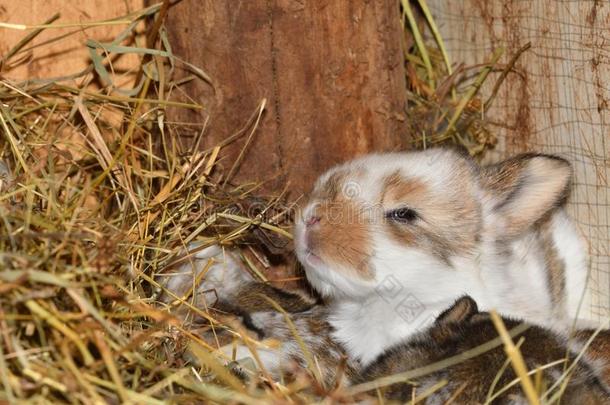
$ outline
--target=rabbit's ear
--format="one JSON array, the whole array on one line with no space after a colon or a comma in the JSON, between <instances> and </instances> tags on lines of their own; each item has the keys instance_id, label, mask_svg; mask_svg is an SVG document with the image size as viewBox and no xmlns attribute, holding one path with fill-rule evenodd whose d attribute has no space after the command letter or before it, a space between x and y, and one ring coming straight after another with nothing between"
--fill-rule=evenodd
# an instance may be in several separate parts
<instances>
[{"instance_id":1,"label":"rabbit's ear","mask_svg":"<svg viewBox=\"0 0 610 405\"><path fill-rule=\"evenodd\" d=\"M540 220L566 200L569 191L572 173L570 164L565 160L556 156L536 154L520 155L495 165L482 168L481 173L481 183L489 197L488 203L492 204L492 210L503 219L506 233L502 236L513 237L518 236L529 229Z\"/></svg>"},{"instance_id":2,"label":"rabbit's ear","mask_svg":"<svg viewBox=\"0 0 610 405\"><path fill-rule=\"evenodd\" d=\"M440 325L453 324L460 324L468 321L473 316L478 313L478 308L476 303L470 296L466 295L456 300L456 301L452 306L440 314L436 319L436 324Z\"/></svg>"}]
</instances>

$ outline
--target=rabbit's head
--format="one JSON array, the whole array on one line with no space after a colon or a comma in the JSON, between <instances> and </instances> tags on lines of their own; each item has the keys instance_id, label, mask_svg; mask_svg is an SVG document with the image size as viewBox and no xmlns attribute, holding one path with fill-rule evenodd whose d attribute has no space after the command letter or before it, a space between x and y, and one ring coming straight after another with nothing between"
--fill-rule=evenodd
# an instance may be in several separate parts
<instances>
[{"instance_id":1,"label":"rabbit's head","mask_svg":"<svg viewBox=\"0 0 610 405\"><path fill-rule=\"evenodd\" d=\"M564 159L543 155L522 155L493 166L479 168L469 157L448 149L431 149L426 151L367 155L333 168L318 179L308 200L297 217L295 232L296 252L306 271L309 282L323 295L329 297L341 296L362 297L372 293L385 283L388 288L410 288L434 295L445 296L444 288L459 289L460 272L466 266L476 262L484 240L509 240L525 233L563 201L569 187L571 168Z\"/></svg>"}]
</instances>

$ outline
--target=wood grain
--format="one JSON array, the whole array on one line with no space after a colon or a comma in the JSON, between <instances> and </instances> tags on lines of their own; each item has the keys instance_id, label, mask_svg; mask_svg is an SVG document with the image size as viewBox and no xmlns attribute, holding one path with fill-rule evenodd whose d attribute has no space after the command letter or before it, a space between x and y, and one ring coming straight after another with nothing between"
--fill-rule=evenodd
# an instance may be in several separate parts
<instances>
[{"instance_id":1,"label":"wood grain","mask_svg":"<svg viewBox=\"0 0 610 405\"><path fill-rule=\"evenodd\" d=\"M263 190L276 192L289 185L293 199L309 189L317 176L332 165L367 152L400 149L406 146L404 114L406 99L399 10L395 1L349 2L268 0L242 1L208 1L185 0L170 10L167 25L175 53L189 61L204 68L214 81L216 90L201 82L184 87L186 94L207 107L203 113L177 112L173 119L192 122L202 122L209 117L203 148L207 148L230 136L243 126L263 97L268 100L266 112L238 173L239 180L267 181ZM225 149L225 163L229 166L243 145L242 139Z\"/></svg>"}]
</instances>

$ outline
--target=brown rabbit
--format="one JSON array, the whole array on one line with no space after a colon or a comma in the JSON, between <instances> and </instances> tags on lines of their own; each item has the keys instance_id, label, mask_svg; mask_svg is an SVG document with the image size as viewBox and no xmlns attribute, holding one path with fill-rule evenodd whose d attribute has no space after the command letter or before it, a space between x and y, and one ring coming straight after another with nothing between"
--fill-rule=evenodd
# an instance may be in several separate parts
<instances>
[{"instance_id":1,"label":"brown rabbit","mask_svg":"<svg viewBox=\"0 0 610 405\"><path fill-rule=\"evenodd\" d=\"M602 330L580 330L575 333L576 334L567 341L571 349L575 352L580 352L585 349L584 345L588 343L585 353L585 358L591 366L597 370L600 377L609 388L610 386L610 329Z\"/></svg>"},{"instance_id":2,"label":"brown rabbit","mask_svg":"<svg viewBox=\"0 0 610 405\"><path fill-rule=\"evenodd\" d=\"M362 371L356 382L363 382L429 365L476 347L497 338L498 334L489 316L478 312L476 303L468 296L461 298L451 307L440 315L430 328L389 349ZM434 403L446 401L452 397L455 404L470 404L485 403L494 393L490 391L497 374L502 372L495 384L495 393L517 378L511 366L501 372L507 358L502 345L495 348L475 357L416 379L409 383L397 383L386 388L383 393L387 398L405 401L411 399L414 391L420 392L446 379L447 384L433 394L430 401ZM561 404L610 404L610 391L604 381L600 380L594 368L586 361L575 362L575 354L566 350L565 339L544 328L530 325L528 329L514 339L525 338L520 349L529 370L560 360L565 360L542 371L544 388L556 387L547 395L547 400L562 387L560 379L564 377L564 369L574 364L566 379L565 390L561 396ZM519 383L496 396L492 403L528 403ZM509 329L520 325L517 321L504 319L505 324Z\"/></svg>"},{"instance_id":3,"label":"brown rabbit","mask_svg":"<svg viewBox=\"0 0 610 405\"><path fill-rule=\"evenodd\" d=\"M317 306L305 311L290 314L291 321L309 353L313 357L323 383L328 387L336 385L339 371L343 384L358 384L427 366L480 346L498 338L498 334L488 314L479 312L475 300L465 295L437 317L431 326L389 348L365 368L361 363L345 359L345 348L331 338L333 328L326 320L329 314L324 306ZM560 395L562 404L610 404L610 386L607 379L610 338L610 331L601 331L584 354L584 358L576 362L576 357L594 331L580 331L570 340L543 327L527 324L527 329L513 339L525 339L519 348L529 370L554 363L558 363L542 371L542 388L550 389L547 400L563 389ZM528 403L519 383L507 389L499 391L517 378L511 366L500 372L508 359L500 342L494 348L479 355L405 383L392 384L382 390L384 397L391 400L408 401L416 394L444 380L448 383L429 397L431 403L441 403L451 398L455 404L471 404L482 403L493 397L492 403ZM283 342L282 347L272 350L259 350L258 355L272 372L287 369L281 365L297 364L302 367L307 366L307 357L298 343L285 314L276 311L250 312L243 308L261 338L273 338ZM276 294L278 290L266 290L267 296L278 302L286 302L286 296ZM517 327L522 322L504 318L505 326L510 329ZM252 356L245 347L240 347L236 356L242 358ZM230 356L228 346L224 352ZM501 376L493 383L499 372Z\"/></svg>"}]
</instances>

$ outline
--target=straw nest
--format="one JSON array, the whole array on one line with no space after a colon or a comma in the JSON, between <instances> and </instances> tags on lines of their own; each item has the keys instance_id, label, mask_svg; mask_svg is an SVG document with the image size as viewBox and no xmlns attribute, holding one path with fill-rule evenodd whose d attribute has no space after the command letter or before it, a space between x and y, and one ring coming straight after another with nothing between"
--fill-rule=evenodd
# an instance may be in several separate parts
<instances>
[{"instance_id":1,"label":"straw nest","mask_svg":"<svg viewBox=\"0 0 610 405\"><path fill-rule=\"evenodd\" d=\"M253 403L264 400L308 402L324 396L347 400L350 394L339 389L324 392L305 369L292 383L242 384L211 355L216 343L203 341L172 316L176 306L191 305L179 296L173 306L162 305L155 300L161 288L154 277L177 259L175 254L193 241L244 246L244 258L250 269L264 280L266 261L251 246L266 245L284 246L290 240L288 207L280 199L257 196L257 184L232 185L230 181L232 170L220 170L217 160L224 144L205 151L197 146L206 129L187 146L180 144L181 123L168 123L165 116L166 107L198 109L200 105L172 102L169 96L180 83L173 82L173 67L180 62L193 72L189 80L210 80L202 70L174 57L161 25L166 10L157 5L120 18L131 22L114 43L88 42L92 66L73 76L16 83L2 77L0 89L0 330L0 399L10 401L92 403L123 402L156 404L171 400L183 403L205 400ZM464 83L463 67L452 70L436 29L432 29L434 40L425 45L408 7L404 9L406 32L416 40L406 51L410 100L412 104L410 122L427 124L412 128L421 147L448 140L464 144L474 155L493 145L494 137L486 130L481 110L489 103L478 100L475 95L500 55L496 53L489 63L476 67L475 80ZM109 67L114 57L126 52L144 56L133 89L119 89ZM2 71L7 72L45 25L33 30L2 58ZM150 48L125 45L145 18L157 17L148 35ZM195 310L221 330L232 327L201 307ZM256 111L248 127L256 126ZM428 17L428 27L435 27Z\"/></svg>"}]
</instances>

